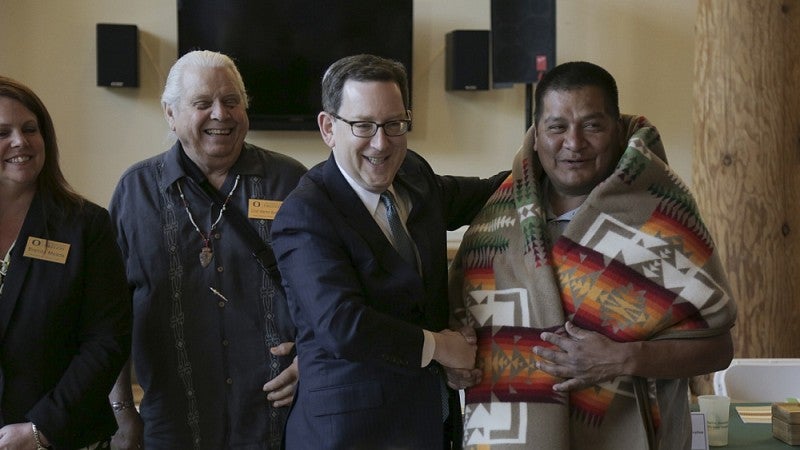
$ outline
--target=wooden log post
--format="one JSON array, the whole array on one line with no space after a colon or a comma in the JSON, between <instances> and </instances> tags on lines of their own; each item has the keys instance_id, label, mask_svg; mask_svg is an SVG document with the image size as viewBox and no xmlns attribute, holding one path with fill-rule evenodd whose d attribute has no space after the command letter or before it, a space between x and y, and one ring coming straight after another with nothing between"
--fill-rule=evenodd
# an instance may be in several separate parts
<instances>
[{"instance_id":1,"label":"wooden log post","mask_svg":"<svg viewBox=\"0 0 800 450\"><path fill-rule=\"evenodd\" d=\"M693 187L702 215L713 235L729 277L732 293L738 305L738 320L733 330L736 357L800 357L800 190L800 0L699 0L696 20Z\"/></svg>"}]
</instances>

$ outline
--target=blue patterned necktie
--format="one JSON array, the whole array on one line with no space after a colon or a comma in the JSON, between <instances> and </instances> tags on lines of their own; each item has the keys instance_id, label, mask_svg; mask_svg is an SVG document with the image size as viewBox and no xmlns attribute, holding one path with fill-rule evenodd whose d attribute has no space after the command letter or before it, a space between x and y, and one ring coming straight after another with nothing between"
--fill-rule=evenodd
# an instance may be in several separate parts
<instances>
[{"instance_id":1,"label":"blue patterned necktie","mask_svg":"<svg viewBox=\"0 0 800 450\"><path fill-rule=\"evenodd\" d=\"M416 253L414 249L414 244L405 229L396 206L395 200L393 195L390 191L386 191L379 196L386 209L386 215L394 241L394 246L404 260L410 263L416 270L417 264Z\"/></svg>"}]
</instances>

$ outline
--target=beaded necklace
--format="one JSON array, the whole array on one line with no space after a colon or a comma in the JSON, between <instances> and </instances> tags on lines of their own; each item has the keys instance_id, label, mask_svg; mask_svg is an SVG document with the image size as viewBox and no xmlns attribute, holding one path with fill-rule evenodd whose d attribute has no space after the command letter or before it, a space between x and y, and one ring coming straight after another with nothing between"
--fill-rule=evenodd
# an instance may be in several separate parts
<instances>
[{"instance_id":1,"label":"beaded necklace","mask_svg":"<svg viewBox=\"0 0 800 450\"><path fill-rule=\"evenodd\" d=\"M213 252L210 245L210 238L214 230L221 220L224 211L238 185L240 179L240 175L237 175L233 186L226 198L215 221L213 222L207 235L202 232L196 222L189 208L189 205L183 193L180 180L179 180L177 184L180 196L189 219L197 232L201 237L203 241L203 246L200 252L199 257L202 267L207 267L213 259Z\"/></svg>"},{"instance_id":2,"label":"beaded necklace","mask_svg":"<svg viewBox=\"0 0 800 450\"><path fill-rule=\"evenodd\" d=\"M8 272L10 265L10 254L16 242L16 239L11 245L8 251L5 256L0 262L0 294L2 294L4 283L5 278Z\"/></svg>"}]
</instances>

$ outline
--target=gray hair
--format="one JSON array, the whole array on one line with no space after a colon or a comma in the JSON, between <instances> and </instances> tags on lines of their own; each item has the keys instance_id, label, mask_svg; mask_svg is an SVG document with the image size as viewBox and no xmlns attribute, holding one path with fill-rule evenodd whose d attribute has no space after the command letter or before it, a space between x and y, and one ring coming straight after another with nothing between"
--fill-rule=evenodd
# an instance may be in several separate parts
<instances>
[{"instance_id":1,"label":"gray hair","mask_svg":"<svg viewBox=\"0 0 800 450\"><path fill-rule=\"evenodd\" d=\"M195 50L187 53L178 59L169 72L161 98L162 105L175 106L181 99L184 93L184 87L182 81L183 75L187 67L218 68L222 68L226 69L231 73L233 81L240 92L245 110L249 106L248 99L243 79L234 62L230 57L222 53L205 50Z\"/></svg>"}]
</instances>

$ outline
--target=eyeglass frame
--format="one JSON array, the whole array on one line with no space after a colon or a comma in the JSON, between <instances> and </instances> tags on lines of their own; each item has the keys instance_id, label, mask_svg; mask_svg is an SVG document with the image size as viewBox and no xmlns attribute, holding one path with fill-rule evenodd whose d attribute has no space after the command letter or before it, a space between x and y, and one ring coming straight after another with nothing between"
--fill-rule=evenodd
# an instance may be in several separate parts
<instances>
[{"instance_id":1,"label":"eyeglass frame","mask_svg":"<svg viewBox=\"0 0 800 450\"><path fill-rule=\"evenodd\" d=\"M351 121L343 118L337 114L332 112L328 112L329 115L349 125L353 136L361 138L371 138L375 136L380 128L383 128L384 134L388 137L398 137L407 134L411 127L412 119L400 119L392 120L381 123L363 120L359 121ZM358 124L370 124L374 126L373 132L367 136L360 136L355 133L354 125ZM400 134L390 134L386 132L385 126L394 123L406 123L406 129Z\"/></svg>"}]
</instances>

